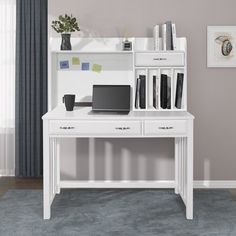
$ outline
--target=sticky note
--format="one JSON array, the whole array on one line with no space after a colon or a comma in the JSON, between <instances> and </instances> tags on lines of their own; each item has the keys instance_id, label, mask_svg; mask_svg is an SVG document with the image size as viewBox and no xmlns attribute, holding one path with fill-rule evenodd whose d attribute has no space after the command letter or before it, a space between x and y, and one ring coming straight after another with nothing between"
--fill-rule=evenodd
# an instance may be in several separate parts
<instances>
[{"instance_id":1,"label":"sticky note","mask_svg":"<svg viewBox=\"0 0 236 236\"><path fill-rule=\"evenodd\" d=\"M80 65L80 61L79 57L72 57L72 65Z\"/></svg>"},{"instance_id":2,"label":"sticky note","mask_svg":"<svg viewBox=\"0 0 236 236\"><path fill-rule=\"evenodd\" d=\"M86 62L83 62L82 65L82 70L89 70L90 66L90 64Z\"/></svg>"},{"instance_id":3,"label":"sticky note","mask_svg":"<svg viewBox=\"0 0 236 236\"><path fill-rule=\"evenodd\" d=\"M60 61L60 69L69 69L69 61L67 60L63 61Z\"/></svg>"},{"instance_id":4,"label":"sticky note","mask_svg":"<svg viewBox=\"0 0 236 236\"><path fill-rule=\"evenodd\" d=\"M102 68L102 66L98 64L93 64L92 71L97 72L101 72Z\"/></svg>"}]
</instances>

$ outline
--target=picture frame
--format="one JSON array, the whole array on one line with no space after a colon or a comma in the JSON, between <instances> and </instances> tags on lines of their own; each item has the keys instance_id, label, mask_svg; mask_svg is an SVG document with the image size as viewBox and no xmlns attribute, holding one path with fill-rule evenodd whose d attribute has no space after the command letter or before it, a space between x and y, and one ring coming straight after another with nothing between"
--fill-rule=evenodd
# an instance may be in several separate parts
<instances>
[{"instance_id":1,"label":"picture frame","mask_svg":"<svg viewBox=\"0 0 236 236\"><path fill-rule=\"evenodd\" d=\"M236 67L236 26L208 26L207 29L207 66L210 67Z\"/></svg>"}]
</instances>

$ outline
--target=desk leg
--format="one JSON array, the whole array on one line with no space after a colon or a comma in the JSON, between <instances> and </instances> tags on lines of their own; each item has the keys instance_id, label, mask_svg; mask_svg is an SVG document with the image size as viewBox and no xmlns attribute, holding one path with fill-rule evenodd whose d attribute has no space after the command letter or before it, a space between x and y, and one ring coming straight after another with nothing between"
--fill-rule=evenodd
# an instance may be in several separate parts
<instances>
[{"instance_id":1,"label":"desk leg","mask_svg":"<svg viewBox=\"0 0 236 236\"><path fill-rule=\"evenodd\" d=\"M175 194L179 194L179 138L175 138Z\"/></svg>"},{"instance_id":2,"label":"desk leg","mask_svg":"<svg viewBox=\"0 0 236 236\"><path fill-rule=\"evenodd\" d=\"M50 219L51 212L50 207L50 187L51 183L50 178L50 141L48 131L48 120L43 120L43 218L46 219Z\"/></svg>"},{"instance_id":3,"label":"desk leg","mask_svg":"<svg viewBox=\"0 0 236 236\"><path fill-rule=\"evenodd\" d=\"M60 142L58 138L56 140L56 157L55 155L56 161L56 167L55 165L56 171L56 193L59 194L60 194Z\"/></svg>"},{"instance_id":4,"label":"desk leg","mask_svg":"<svg viewBox=\"0 0 236 236\"><path fill-rule=\"evenodd\" d=\"M187 181L186 198L186 218L189 219L193 219L193 120L189 120L188 123L188 129L187 146L187 156L186 160L187 164L186 172L187 176L186 181Z\"/></svg>"}]
</instances>

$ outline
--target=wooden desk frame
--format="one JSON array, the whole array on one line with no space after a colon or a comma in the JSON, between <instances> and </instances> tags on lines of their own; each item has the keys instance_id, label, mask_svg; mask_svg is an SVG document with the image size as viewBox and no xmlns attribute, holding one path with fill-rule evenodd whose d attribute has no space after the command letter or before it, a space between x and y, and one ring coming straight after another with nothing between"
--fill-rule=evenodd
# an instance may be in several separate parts
<instances>
[{"instance_id":1,"label":"wooden desk frame","mask_svg":"<svg viewBox=\"0 0 236 236\"><path fill-rule=\"evenodd\" d=\"M73 119L67 118L66 119L67 128L60 126L60 132L56 134L54 131L51 131L51 124L54 122L60 123L65 121L65 117L52 118L50 111L43 118L43 132L44 158L43 162L44 172L43 186L44 190L43 199L43 215L44 219L50 219L51 215L51 205L54 199L55 195L60 193L61 188L138 188L160 188L155 182L149 181L140 181L133 186L131 181L60 181L60 162L59 158L60 138L102 138L106 137L113 138L162 138L171 137L175 138L175 193L180 195L186 207L186 219L193 219L193 118L189 113L184 112L185 115L171 116L164 116L163 114L159 117L157 112L154 116L141 115L143 116L136 115L135 117L129 116L122 118L131 122L139 121L141 125L141 131L140 135L122 134L122 130L116 132L121 132L114 135L108 134L106 132L97 134L95 133L82 134L74 132L71 133L69 127L73 127L73 121L80 125L80 122L91 122L104 122L106 123L111 121L115 123L120 121L120 117L115 118L115 115L108 119L90 117L90 119L83 117L82 118L74 116ZM165 129L165 127L159 127L160 131L160 134L150 135L145 134L145 128L146 122L160 121L173 123L174 124L179 121L180 120L186 124L186 131L182 133L178 131L178 127L173 124L173 129ZM72 126L68 125L72 122Z\"/></svg>"}]
</instances>

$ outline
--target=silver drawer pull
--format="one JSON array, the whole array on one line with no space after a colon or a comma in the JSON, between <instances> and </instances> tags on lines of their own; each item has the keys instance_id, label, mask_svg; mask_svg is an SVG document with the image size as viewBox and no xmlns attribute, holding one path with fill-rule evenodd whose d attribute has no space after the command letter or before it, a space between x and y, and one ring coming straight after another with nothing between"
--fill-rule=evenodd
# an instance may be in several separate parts
<instances>
[{"instance_id":1,"label":"silver drawer pull","mask_svg":"<svg viewBox=\"0 0 236 236\"><path fill-rule=\"evenodd\" d=\"M168 58L164 58L160 57L161 58L153 58L153 60L158 61L168 60L166 59Z\"/></svg>"},{"instance_id":2,"label":"silver drawer pull","mask_svg":"<svg viewBox=\"0 0 236 236\"><path fill-rule=\"evenodd\" d=\"M75 127L69 126L62 126L59 128L65 130L70 129L68 130L72 129L75 129Z\"/></svg>"},{"instance_id":3,"label":"silver drawer pull","mask_svg":"<svg viewBox=\"0 0 236 236\"><path fill-rule=\"evenodd\" d=\"M116 130L130 130L130 127L115 127Z\"/></svg>"},{"instance_id":4,"label":"silver drawer pull","mask_svg":"<svg viewBox=\"0 0 236 236\"><path fill-rule=\"evenodd\" d=\"M175 128L172 126L161 126L157 128L164 130L169 130Z\"/></svg>"}]
</instances>

